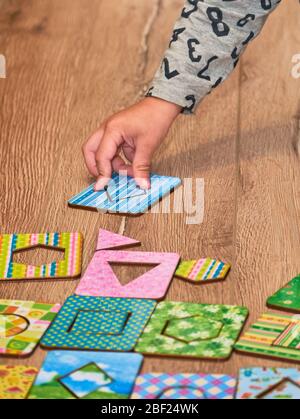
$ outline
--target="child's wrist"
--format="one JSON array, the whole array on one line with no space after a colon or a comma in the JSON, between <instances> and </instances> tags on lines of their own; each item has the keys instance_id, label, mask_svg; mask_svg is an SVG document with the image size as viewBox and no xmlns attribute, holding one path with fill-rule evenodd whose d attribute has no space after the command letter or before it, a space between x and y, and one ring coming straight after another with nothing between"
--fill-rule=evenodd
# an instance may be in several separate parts
<instances>
[{"instance_id":1,"label":"child's wrist","mask_svg":"<svg viewBox=\"0 0 300 419\"><path fill-rule=\"evenodd\" d=\"M143 99L143 102L152 108L156 110L162 114L172 122L176 119L176 118L182 111L182 107L176 104L159 98L153 97L147 97Z\"/></svg>"}]
</instances>

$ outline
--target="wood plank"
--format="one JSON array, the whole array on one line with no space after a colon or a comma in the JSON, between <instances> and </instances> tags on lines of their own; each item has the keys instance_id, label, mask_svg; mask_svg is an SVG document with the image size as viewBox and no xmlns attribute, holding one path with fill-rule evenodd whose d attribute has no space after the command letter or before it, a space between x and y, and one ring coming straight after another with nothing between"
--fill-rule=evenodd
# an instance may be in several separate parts
<instances>
[{"instance_id":1,"label":"wood plank","mask_svg":"<svg viewBox=\"0 0 300 419\"><path fill-rule=\"evenodd\" d=\"M235 269L236 277L235 300L250 307L251 315L248 324L258 318L259 314L266 312L266 299L300 272L299 254L300 250L299 211L300 199L299 190L300 174L299 155L297 151L297 142L299 138L299 122L297 118L300 102L300 82L291 76L292 62L293 55L299 52L299 24L300 12L298 3L285 1L281 4L278 9L271 17L263 31L262 37L250 47L242 61L241 114L241 125L238 155L240 162L238 184L238 201ZM233 362L235 367L260 366L283 366L288 364L281 362L235 355Z\"/></svg>"}]
</instances>

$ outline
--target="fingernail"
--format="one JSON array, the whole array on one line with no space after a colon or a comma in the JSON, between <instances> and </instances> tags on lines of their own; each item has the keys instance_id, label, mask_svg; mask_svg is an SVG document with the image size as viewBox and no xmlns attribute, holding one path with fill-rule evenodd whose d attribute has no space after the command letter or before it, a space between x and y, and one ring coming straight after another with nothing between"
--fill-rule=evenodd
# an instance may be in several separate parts
<instances>
[{"instance_id":1,"label":"fingernail","mask_svg":"<svg viewBox=\"0 0 300 419\"><path fill-rule=\"evenodd\" d=\"M149 180L145 179L139 179L138 181L138 185L141 189L146 190L150 189L150 184Z\"/></svg>"},{"instance_id":2,"label":"fingernail","mask_svg":"<svg viewBox=\"0 0 300 419\"><path fill-rule=\"evenodd\" d=\"M102 178L98 180L95 185L94 188L95 191L99 191L104 189L108 184L109 182L109 178Z\"/></svg>"}]
</instances>

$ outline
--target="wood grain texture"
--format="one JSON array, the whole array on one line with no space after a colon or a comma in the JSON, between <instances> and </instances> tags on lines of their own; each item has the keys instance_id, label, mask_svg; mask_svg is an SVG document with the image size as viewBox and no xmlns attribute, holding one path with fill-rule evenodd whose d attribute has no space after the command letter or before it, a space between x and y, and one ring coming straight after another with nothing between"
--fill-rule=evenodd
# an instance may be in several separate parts
<instances>
[{"instance_id":1,"label":"wood grain texture","mask_svg":"<svg viewBox=\"0 0 300 419\"><path fill-rule=\"evenodd\" d=\"M265 310L266 298L299 272L300 233L298 223L300 212L299 180L300 176L299 146L300 82L291 77L292 56L299 52L299 27L300 9L297 1L284 1L268 21L261 36L250 46L233 75L218 89L204 101L195 117L182 116L177 120L155 160L154 171L183 178L205 178L205 217L202 225L187 225L187 214L149 214L136 218L114 216L67 208L66 201L89 182L81 155L81 145L86 136L98 126L104 118L141 97L157 66L168 41L173 24L182 5L182 0L88 0L0 0L0 52L7 58L7 80L0 79L1 165L1 209L0 213L1 233L79 230L85 235L84 270L92 255L100 227L141 240L145 250L179 252L183 258L216 257L232 263L233 268L226 282L198 287L177 279L173 281L167 296L169 300L209 303L243 304L249 307L253 321ZM230 360L223 362L206 362L177 359L146 357L143 371L237 373L239 367L254 365L284 366L282 362L255 359L235 353ZM74 290L78 281L51 282L0 283L0 297L62 303ZM0 363L41 365L45 352L39 349L27 360L0 359Z\"/></svg>"}]
</instances>

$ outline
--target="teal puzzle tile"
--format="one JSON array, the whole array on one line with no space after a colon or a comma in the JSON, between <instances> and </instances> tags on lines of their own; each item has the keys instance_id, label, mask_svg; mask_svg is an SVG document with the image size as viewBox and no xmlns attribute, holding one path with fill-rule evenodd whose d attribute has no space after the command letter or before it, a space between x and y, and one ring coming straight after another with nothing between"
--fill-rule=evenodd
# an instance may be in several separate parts
<instances>
[{"instance_id":1,"label":"teal puzzle tile","mask_svg":"<svg viewBox=\"0 0 300 419\"><path fill-rule=\"evenodd\" d=\"M105 334L116 335L121 334L123 330L126 325L128 317L128 312L124 311L79 311L71 330L70 333L85 334Z\"/></svg>"},{"instance_id":2,"label":"teal puzzle tile","mask_svg":"<svg viewBox=\"0 0 300 419\"><path fill-rule=\"evenodd\" d=\"M42 346L51 349L57 348L70 349L117 351L125 352L133 350L157 303L153 300L79 296L71 296L66 301L59 313L43 338L41 342ZM111 329L108 329L113 317L118 319L115 331L120 332L120 325L124 326L121 333L111 334ZM94 315L94 323L90 325L90 314L92 311ZM126 324L124 324L124 313L126 313Z\"/></svg>"}]
</instances>

